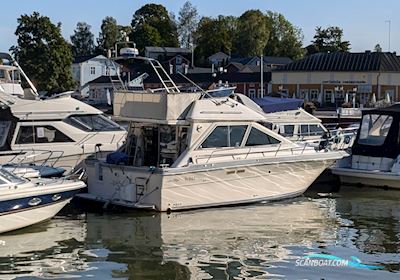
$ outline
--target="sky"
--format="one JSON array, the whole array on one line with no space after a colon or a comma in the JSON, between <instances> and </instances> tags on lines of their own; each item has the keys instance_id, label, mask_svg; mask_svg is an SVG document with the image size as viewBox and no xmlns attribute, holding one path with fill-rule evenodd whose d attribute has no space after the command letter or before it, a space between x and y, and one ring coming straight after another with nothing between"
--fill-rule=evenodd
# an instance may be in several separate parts
<instances>
[{"instance_id":1,"label":"sky","mask_svg":"<svg viewBox=\"0 0 400 280\"><path fill-rule=\"evenodd\" d=\"M308 45L313 38L316 26L326 27L331 26L340 26L344 31L344 39L351 42L351 51L360 52L373 49L376 44L380 44L385 52L389 50L389 21L391 21L391 39L390 50L400 52L400 46L400 17L397 16L400 9L400 0L392 0L369 1L363 0L336 0L332 1L322 0L190 0L192 4L197 7L200 16L234 15L239 16L245 11L251 9L269 10L281 13L296 26L302 29L304 36L303 45ZM83 21L92 26L92 31L97 38L102 20L107 16L113 16L120 25L130 25L133 13L142 6L149 3L155 3L164 5L168 11L177 15L180 9L186 0L163 1L121 0L19 0L15 1L2 1L0 29L0 52L9 50L11 46L16 44L16 37L14 33L17 26L17 18L23 14L31 14L35 11L50 18L53 23L61 22L63 36L69 40L78 21Z\"/></svg>"}]
</instances>

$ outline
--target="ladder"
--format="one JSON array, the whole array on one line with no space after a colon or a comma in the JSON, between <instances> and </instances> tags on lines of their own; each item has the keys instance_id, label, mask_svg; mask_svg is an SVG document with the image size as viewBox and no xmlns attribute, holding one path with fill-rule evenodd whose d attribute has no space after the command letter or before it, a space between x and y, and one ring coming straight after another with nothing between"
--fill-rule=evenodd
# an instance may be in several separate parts
<instances>
[{"instance_id":1,"label":"ladder","mask_svg":"<svg viewBox=\"0 0 400 280\"><path fill-rule=\"evenodd\" d=\"M180 91L179 89L171 78L162 66L158 60L152 59L148 59L149 62L160 80L167 92L168 93L179 93Z\"/></svg>"},{"instance_id":2,"label":"ladder","mask_svg":"<svg viewBox=\"0 0 400 280\"><path fill-rule=\"evenodd\" d=\"M144 190L145 191L148 179L149 178L141 177L137 177L135 178L136 196L136 202L140 202L139 201L144 194Z\"/></svg>"},{"instance_id":3,"label":"ladder","mask_svg":"<svg viewBox=\"0 0 400 280\"><path fill-rule=\"evenodd\" d=\"M107 59L106 62L106 68L107 66L110 70L111 69L115 70L117 78L111 75L111 71L108 72L111 83L113 87L114 92L122 88L123 90L127 90L127 88L122 79L120 75L120 71L118 71L118 68L115 62L111 59Z\"/></svg>"}]
</instances>

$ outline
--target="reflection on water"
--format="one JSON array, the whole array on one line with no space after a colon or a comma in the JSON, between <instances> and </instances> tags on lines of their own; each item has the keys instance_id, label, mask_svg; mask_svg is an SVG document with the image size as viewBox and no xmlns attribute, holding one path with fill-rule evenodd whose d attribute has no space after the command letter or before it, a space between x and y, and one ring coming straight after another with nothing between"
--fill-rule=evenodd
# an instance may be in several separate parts
<instances>
[{"instance_id":1,"label":"reflection on water","mask_svg":"<svg viewBox=\"0 0 400 280\"><path fill-rule=\"evenodd\" d=\"M314 279L349 279L348 275L355 279L378 277L382 279L399 279L400 262L400 192L346 188L336 196L321 198L312 193L294 200L240 207L215 209L166 214L159 214L138 212L105 214L86 213L70 216L61 216L39 225L5 235L0 235L0 279L10 279L29 276L39 278L129 279L235 279L250 278L297 279L301 278ZM377 264L385 266L383 270L375 271L352 268L318 267L297 267L295 261L309 253L319 253L332 254L345 259L355 256L367 264Z\"/></svg>"}]
</instances>

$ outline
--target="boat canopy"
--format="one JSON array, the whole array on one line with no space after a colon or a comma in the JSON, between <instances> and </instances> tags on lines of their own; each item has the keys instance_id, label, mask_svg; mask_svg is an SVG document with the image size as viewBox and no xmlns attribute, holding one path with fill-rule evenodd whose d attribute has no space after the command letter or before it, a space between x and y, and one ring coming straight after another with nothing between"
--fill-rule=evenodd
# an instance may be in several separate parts
<instances>
[{"instance_id":1,"label":"boat canopy","mask_svg":"<svg viewBox=\"0 0 400 280\"><path fill-rule=\"evenodd\" d=\"M293 110L297 110L304 103L303 99L286 98L268 97L262 97L264 98L259 98L253 99L263 110L264 112L269 113L281 111Z\"/></svg>"},{"instance_id":2,"label":"boat canopy","mask_svg":"<svg viewBox=\"0 0 400 280\"><path fill-rule=\"evenodd\" d=\"M361 125L354 144L352 148L352 155L358 155L376 157L382 157L396 159L400 153L400 133L399 129L400 121L400 104L396 104L386 108L367 110L363 111L362 115Z\"/></svg>"}]
</instances>

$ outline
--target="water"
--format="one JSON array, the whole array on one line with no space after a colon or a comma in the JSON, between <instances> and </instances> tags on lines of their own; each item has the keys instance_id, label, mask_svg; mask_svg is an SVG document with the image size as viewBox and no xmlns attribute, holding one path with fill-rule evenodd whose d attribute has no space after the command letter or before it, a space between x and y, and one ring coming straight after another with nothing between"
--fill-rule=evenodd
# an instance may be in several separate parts
<instances>
[{"instance_id":1,"label":"water","mask_svg":"<svg viewBox=\"0 0 400 280\"><path fill-rule=\"evenodd\" d=\"M12 233L0 235L0 279L287 279L400 279L400 192L345 187L337 196L322 197L310 192L303 197L285 201L247 206L165 214L139 212L119 213L99 213L68 209L50 221ZM363 264L383 266L378 271L351 267L325 267L295 266L301 258L312 253L330 254L347 260L354 256L360 259Z\"/></svg>"}]
</instances>

